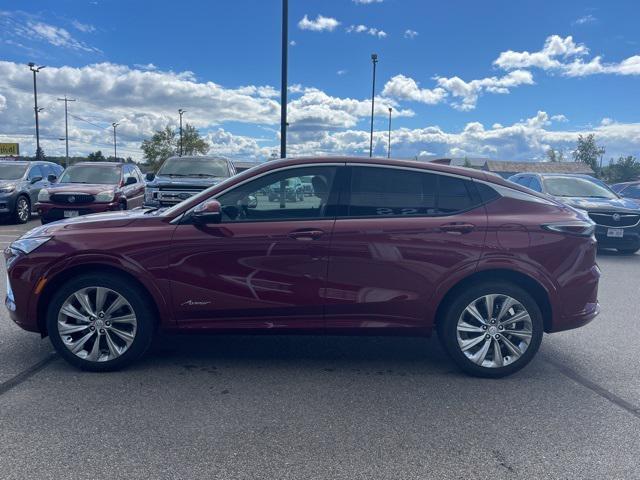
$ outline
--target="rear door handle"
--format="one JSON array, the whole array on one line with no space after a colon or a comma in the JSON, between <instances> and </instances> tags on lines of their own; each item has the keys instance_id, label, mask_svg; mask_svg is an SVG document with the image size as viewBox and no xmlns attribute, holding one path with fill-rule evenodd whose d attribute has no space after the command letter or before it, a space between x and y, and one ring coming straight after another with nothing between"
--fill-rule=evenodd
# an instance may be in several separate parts
<instances>
[{"instance_id":1,"label":"rear door handle","mask_svg":"<svg viewBox=\"0 0 640 480\"><path fill-rule=\"evenodd\" d=\"M316 229L301 229L293 231L288 234L291 238L302 241L309 241L318 239L324 235L324 231Z\"/></svg>"},{"instance_id":2,"label":"rear door handle","mask_svg":"<svg viewBox=\"0 0 640 480\"><path fill-rule=\"evenodd\" d=\"M469 233L475 229L475 225L468 223L461 223L456 222L444 224L440 226L440 230L446 233L458 235L463 234Z\"/></svg>"}]
</instances>

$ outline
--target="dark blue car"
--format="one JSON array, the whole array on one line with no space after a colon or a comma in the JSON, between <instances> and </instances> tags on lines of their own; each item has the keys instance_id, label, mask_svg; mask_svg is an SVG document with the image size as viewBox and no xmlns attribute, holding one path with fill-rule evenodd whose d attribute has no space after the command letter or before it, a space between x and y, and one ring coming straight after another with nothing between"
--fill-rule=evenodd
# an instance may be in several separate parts
<instances>
[{"instance_id":1,"label":"dark blue car","mask_svg":"<svg viewBox=\"0 0 640 480\"><path fill-rule=\"evenodd\" d=\"M551 174L523 173L512 176L510 180L533 190L547 194L566 204L583 211L596 223L596 236L599 246L605 248L613 248L624 254L632 254L640 250L640 207L637 202L632 199L621 197L603 182L591 176L575 174Z\"/></svg>"}]
</instances>

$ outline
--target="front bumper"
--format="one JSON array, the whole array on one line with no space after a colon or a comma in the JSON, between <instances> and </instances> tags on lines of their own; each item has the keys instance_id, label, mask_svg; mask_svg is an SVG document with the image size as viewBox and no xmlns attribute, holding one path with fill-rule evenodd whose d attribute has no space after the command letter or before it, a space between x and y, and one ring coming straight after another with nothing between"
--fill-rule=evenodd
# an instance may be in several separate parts
<instances>
[{"instance_id":1,"label":"front bumper","mask_svg":"<svg viewBox=\"0 0 640 480\"><path fill-rule=\"evenodd\" d=\"M44 202L36 204L36 209L43 221L48 222L64 219L65 218L65 211L77 211L79 215L86 215L96 213L100 213L117 210L120 208L120 201L112 201L114 202L104 203L78 204L74 205L64 204L60 204Z\"/></svg>"},{"instance_id":2,"label":"front bumper","mask_svg":"<svg viewBox=\"0 0 640 480\"><path fill-rule=\"evenodd\" d=\"M0 215L10 214L14 212L16 200L18 195L17 191L9 193L0 193Z\"/></svg>"},{"instance_id":3,"label":"front bumper","mask_svg":"<svg viewBox=\"0 0 640 480\"><path fill-rule=\"evenodd\" d=\"M622 237L612 237L608 236L609 229L616 228L597 224L595 233L599 247L610 248L633 249L640 248L640 226L621 228L623 235Z\"/></svg>"}]
</instances>

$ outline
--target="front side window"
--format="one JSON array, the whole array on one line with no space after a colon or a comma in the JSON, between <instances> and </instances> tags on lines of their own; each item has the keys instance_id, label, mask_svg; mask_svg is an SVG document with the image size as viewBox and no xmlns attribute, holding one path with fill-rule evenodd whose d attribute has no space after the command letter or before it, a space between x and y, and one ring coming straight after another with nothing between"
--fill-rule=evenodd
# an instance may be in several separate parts
<instances>
[{"instance_id":1,"label":"front side window","mask_svg":"<svg viewBox=\"0 0 640 480\"><path fill-rule=\"evenodd\" d=\"M43 172L40 166L36 165L32 167L32 168L29 175L29 179L31 180L38 177L43 179L44 175Z\"/></svg>"},{"instance_id":2,"label":"front side window","mask_svg":"<svg viewBox=\"0 0 640 480\"><path fill-rule=\"evenodd\" d=\"M304 167L285 170L269 174L239 186L217 198L222 207L223 222L282 220L300 220L324 217L336 171L335 167L323 166L321 167ZM305 193L302 177L309 177L312 187L311 192Z\"/></svg>"},{"instance_id":3,"label":"front side window","mask_svg":"<svg viewBox=\"0 0 640 480\"><path fill-rule=\"evenodd\" d=\"M640 185L632 185L623 190L621 193L624 197L627 197L636 199L640 199Z\"/></svg>"},{"instance_id":4,"label":"front side window","mask_svg":"<svg viewBox=\"0 0 640 480\"><path fill-rule=\"evenodd\" d=\"M482 202L478 199L473 200L470 189L474 187L469 180L432 173L423 173L409 170L373 167L355 167L352 172L351 191L349 206L349 217L402 216L428 216L447 215L468 209Z\"/></svg>"},{"instance_id":5,"label":"front side window","mask_svg":"<svg viewBox=\"0 0 640 480\"><path fill-rule=\"evenodd\" d=\"M120 183L121 173L120 168L110 166L92 165L76 165L67 168L60 178L59 183L106 184L114 185Z\"/></svg>"},{"instance_id":6,"label":"front side window","mask_svg":"<svg viewBox=\"0 0 640 480\"><path fill-rule=\"evenodd\" d=\"M529 186L529 188L537 192L542 192L542 186L540 182L537 177L532 177Z\"/></svg>"}]
</instances>

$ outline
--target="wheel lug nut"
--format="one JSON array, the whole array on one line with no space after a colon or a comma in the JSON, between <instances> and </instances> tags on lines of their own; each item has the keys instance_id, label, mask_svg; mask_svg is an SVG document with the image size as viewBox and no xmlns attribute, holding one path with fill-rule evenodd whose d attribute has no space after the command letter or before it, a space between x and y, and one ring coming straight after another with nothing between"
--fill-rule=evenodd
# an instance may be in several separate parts
<instances>
[{"instance_id":1,"label":"wheel lug nut","mask_svg":"<svg viewBox=\"0 0 640 480\"><path fill-rule=\"evenodd\" d=\"M503 330L504 328L502 325L498 327L500 329L498 330Z\"/></svg>"},{"instance_id":2,"label":"wheel lug nut","mask_svg":"<svg viewBox=\"0 0 640 480\"><path fill-rule=\"evenodd\" d=\"M500 337L499 333L498 335L497 333L494 338L497 339L501 338Z\"/></svg>"},{"instance_id":3,"label":"wheel lug nut","mask_svg":"<svg viewBox=\"0 0 640 480\"><path fill-rule=\"evenodd\" d=\"M101 318L105 317L104 316L104 313L100 312L98 316Z\"/></svg>"},{"instance_id":4,"label":"wheel lug nut","mask_svg":"<svg viewBox=\"0 0 640 480\"><path fill-rule=\"evenodd\" d=\"M93 331L95 331L95 327L94 326L90 326L90 330Z\"/></svg>"},{"instance_id":5,"label":"wheel lug nut","mask_svg":"<svg viewBox=\"0 0 640 480\"><path fill-rule=\"evenodd\" d=\"M492 321L489 323L494 324L497 322L495 320L490 320Z\"/></svg>"},{"instance_id":6,"label":"wheel lug nut","mask_svg":"<svg viewBox=\"0 0 640 480\"><path fill-rule=\"evenodd\" d=\"M482 328L483 330L487 330L487 326L485 325L483 325Z\"/></svg>"},{"instance_id":7,"label":"wheel lug nut","mask_svg":"<svg viewBox=\"0 0 640 480\"><path fill-rule=\"evenodd\" d=\"M487 339L491 338L492 337L488 334L486 334L485 337Z\"/></svg>"},{"instance_id":8,"label":"wheel lug nut","mask_svg":"<svg viewBox=\"0 0 640 480\"><path fill-rule=\"evenodd\" d=\"M111 324L111 322L110 321L106 321L105 324L106 326L110 326Z\"/></svg>"},{"instance_id":9,"label":"wheel lug nut","mask_svg":"<svg viewBox=\"0 0 640 480\"><path fill-rule=\"evenodd\" d=\"M105 330L101 328L99 331L99 333L104 334L105 332Z\"/></svg>"}]
</instances>

